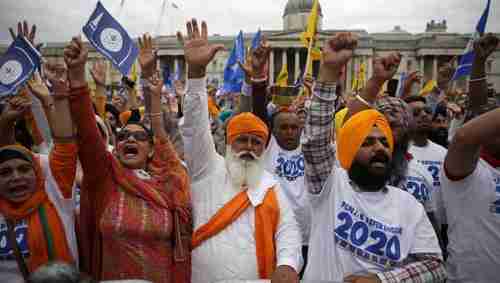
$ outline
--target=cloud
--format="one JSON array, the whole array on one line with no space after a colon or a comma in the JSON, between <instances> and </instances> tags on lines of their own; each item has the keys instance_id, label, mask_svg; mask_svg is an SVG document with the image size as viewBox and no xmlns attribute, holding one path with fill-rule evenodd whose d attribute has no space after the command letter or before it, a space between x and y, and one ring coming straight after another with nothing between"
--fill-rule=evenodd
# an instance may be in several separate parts
<instances>
[{"instance_id":1,"label":"cloud","mask_svg":"<svg viewBox=\"0 0 500 283\"><path fill-rule=\"evenodd\" d=\"M173 9L169 0L159 30L157 30L159 18L163 0L125 0L124 9L120 12L120 0L102 0L103 4L114 16L118 17L133 37L145 32L164 34L172 34L179 29L183 29L183 23L189 16L207 20L211 34L235 35L240 29L251 33L259 28L267 30L282 30L282 14L287 0L178 0L172 1L181 9ZM411 1L389 0L373 0L369 2L365 0L335 1L322 0L325 29L364 29L370 32L382 32L391 30L395 25L399 25L404 29L413 33L425 32L426 23L432 19L439 20L446 19L448 23L448 31L453 32L468 33L472 31L484 8L486 0L475 1L463 0L427 0ZM2 0L0 4L0 27L0 41L10 41L10 36L6 27L15 26L16 22L22 19L27 19L38 26L38 39L45 42L66 41L78 33L95 6L96 0ZM500 32L500 11L493 2L487 29L492 32Z\"/></svg>"}]
</instances>

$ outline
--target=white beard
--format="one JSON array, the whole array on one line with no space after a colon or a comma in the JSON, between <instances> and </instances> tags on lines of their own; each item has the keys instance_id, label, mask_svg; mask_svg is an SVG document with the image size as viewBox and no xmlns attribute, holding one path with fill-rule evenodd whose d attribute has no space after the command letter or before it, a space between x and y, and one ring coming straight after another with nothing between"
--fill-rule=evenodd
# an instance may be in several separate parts
<instances>
[{"instance_id":1,"label":"white beard","mask_svg":"<svg viewBox=\"0 0 500 283\"><path fill-rule=\"evenodd\" d=\"M226 157L225 155L226 166L234 189L239 191L245 188L252 189L256 189L260 182L264 169L262 162L263 162L263 158L257 157L254 153L246 151L241 152L237 154L232 149L228 144L226 151ZM251 154L255 159L250 161L239 158L246 154Z\"/></svg>"}]
</instances>

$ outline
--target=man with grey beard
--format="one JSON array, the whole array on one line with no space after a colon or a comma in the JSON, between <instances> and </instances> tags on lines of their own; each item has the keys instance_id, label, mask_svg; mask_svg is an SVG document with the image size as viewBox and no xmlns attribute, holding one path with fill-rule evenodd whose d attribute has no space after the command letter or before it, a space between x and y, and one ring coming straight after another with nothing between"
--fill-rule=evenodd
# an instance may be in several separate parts
<instances>
[{"instance_id":1,"label":"man with grey beard","mask_svg":"<svg viewBox=\"0 0 500 283\"><path fill-rule=\"evenodd\" d=\"M227 149L225 158L217 154L210 129L206 88L206 67L223 46L209 44L207 38L207 25L203 22L200 27L195 19L187 23L187 38L178 33L178 39L184 47L185 58L189 66L187 88L184 103L184 121L182 132L184 142L185 158L192 180L193 217L195 230L192 241L192 282L215 282L223 280L246 280L269 279L273 282L298 282L298 276L302 263L300 230L290 205L281 190L278 182L271 174L266 172L262 164L262 157L270 131L264 122L251 113L242 113L232 118L227 125L226 140Z\"/></svg>"}]
</instances>

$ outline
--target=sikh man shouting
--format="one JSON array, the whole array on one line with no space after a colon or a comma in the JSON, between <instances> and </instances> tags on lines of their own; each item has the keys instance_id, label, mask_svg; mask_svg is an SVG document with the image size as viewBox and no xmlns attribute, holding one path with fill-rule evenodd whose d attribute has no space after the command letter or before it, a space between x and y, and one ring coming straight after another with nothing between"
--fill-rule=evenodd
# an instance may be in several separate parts
<instances>
[{"instance_id":1,"label":"sikh man shouting","mask_svg":"<svg viewBox=\"0 0 500 283\"><path fill-rule=\"evenodd\" d=\"M210 131L206 87L206 67L223 46L209 44L207 38L207 25L203 22L200 27L195 19L187 23L187 38L178 33L178 39L184 47L185 58L188 64L188 79L184 105L184 123L182 132L184 141L185 157L192 180L193 217L195 230L192 241L192 282L197 283L236 279L245 280L271 279L271 282L298 282L298 272L302 266L301 245L301 234L292 209L274 177L264 169L262 157L270 131L264 122L251 113L242 113L232 118L227 125L226 138L227 148L225 158L216 153L213 139Z\"/></svg>"},{"instance_id":2,"label":"sikh man shouting","mask_svg":"<svg viewBox=\"0 0 500 283\"><path fill-rule=\"evenodd\" d=\"M355 114L347 120L336 136L336 148L331 142L334 132L331 126L331 119L338 103L335 91L340 72L352 57L357 41L351 34L342 33L327 42L323 49L319 78L315 85L311 102L306 106L308 113L302 144L305 161L306 175L313 213L313 219L308 257L309 262L306 268L304 280L324 280L361 283L378 282L441 282L446 278L437 237L422 205L411 194L398 188L387 185L395 170L393 155L395 148L393 134L389 123L384 115L373 109L364 110Z\"/></svg>"}]
</instances>

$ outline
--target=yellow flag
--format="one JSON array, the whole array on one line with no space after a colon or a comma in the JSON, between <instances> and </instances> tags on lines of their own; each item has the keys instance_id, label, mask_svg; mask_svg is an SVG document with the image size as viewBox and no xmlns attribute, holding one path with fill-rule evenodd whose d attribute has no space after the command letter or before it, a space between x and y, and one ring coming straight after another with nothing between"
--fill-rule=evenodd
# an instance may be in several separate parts
<instances>
[{"instance_id":1,"label":"yellow flag","mask_svg":"<svg viewBox=\"0 0 500 283\"><path fill-rule=\"evenodd\" d=\"M363 62L360 66L360 68L358 74L357 90L359 91L360 90L365 86L366 82L366 64Z\"/></svg>"},{"instance_id":2,"label":"yellow flag","mask_svg":"<svg viewBox=\"0 0 500 283\"><path fill-rule=\"evenodd\" d=\"M134 62L131 69L130 78L132 81L137 82L138 77L137 70L137 62Z\"/></svg>"},{"instance_id":3,"label":"yellow flag","mask_svg":"<svg viewBox=\"0 0 500 283\"><path fill-rule=\"evenodd\" d=\"M280 86L281 87L287 87L288 85L288 71L287 64L283 64L282 69L279 74L276 81L276 85Z\"/></svg>"},{"instance_id":4,"label":"yellow flag","mask_svg":"<svg viewBox=\"0 0 500 283\"><path fill-rule=\"evenodd\" d=\"M427 82L424 87L420 92L419 95L421 96L425 96L432 92L433 91L436 86L437 88L437 82L435 80L431 80Z\"/></svg>"},{"instance_id":5,"label":"yellow flag","mask_svg":"<svg viewBox=\"0 0 500 283\"><path fill-rule=\"evenodd\" d=\"M308 49L309 45L310 40L314 40L316 33L317 25L319 14L319 0L314 0L314 3L311 11L309 16L308 23L306 30L306 31L301 34L301 40Z\"/></svg>"}]
</instances>

